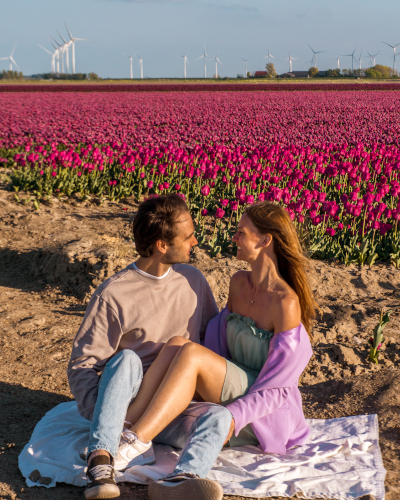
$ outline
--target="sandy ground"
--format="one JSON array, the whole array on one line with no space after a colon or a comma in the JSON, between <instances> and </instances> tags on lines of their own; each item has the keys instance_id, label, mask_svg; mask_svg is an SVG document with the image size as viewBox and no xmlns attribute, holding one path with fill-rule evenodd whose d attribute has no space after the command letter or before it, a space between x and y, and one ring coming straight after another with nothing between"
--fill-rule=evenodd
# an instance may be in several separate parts
<instances>
[{"instance_id":1,"label":"sandy ground","mask_svg":"<svg viewBox=\"0 0 400 500\"><path fill-rule=\"evenodd\" d=\"M129 204L97 206L79 202L63 203L55 199L35 213L31 204L15 203L11 194L0 185L0 421L0 499L60 499L83 498L82 489L62 484L55 489L27 488L17 466L17 457L28 440L35 425L45 413L59 403L72 399L67 382L66 369L73 339L82 319L88 299L98 284L136 258L130 235L129 220L135 207ZM400 496L400 333L400 272L389 265L380 263L371 268L345 267L337 263L313 261L311 277L321 314L314 328L314 355L300 381L307 418L328 418L376 412L379 417L381 447L385 466L388 472L386 482L387 500L398 500ZM230 276L244 265L228 254L211 260L202 249L196 249L191 263L203 271L210 284L220 307L225 306ZM372 367L367 360L369 347L368 340L377 321L381 307L393 309L392 318L386 330L386 340L379 367ZM122 499L147 499L147 488L128 484L122 486Z\"/></svg>"}]
</instances>

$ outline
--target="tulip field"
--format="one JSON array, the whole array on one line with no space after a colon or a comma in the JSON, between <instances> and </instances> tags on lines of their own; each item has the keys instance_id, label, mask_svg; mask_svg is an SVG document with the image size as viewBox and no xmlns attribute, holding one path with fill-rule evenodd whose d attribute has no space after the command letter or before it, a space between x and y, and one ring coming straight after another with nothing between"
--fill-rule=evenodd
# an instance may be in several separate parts
<instances>
[{"instance_id":1,"label":"tulip field","mask_svg":"<svg viewBox=\"0 0 400 500\"><path fill-rule=\"evenodd\" d=\"M262 92L116 92L86 93L70 92L0 93L0 165L4 168L16 201L28 200L36 209L53 198L122 202L131 196L139 200L147 196L175 192L185 198L195 218L197 239L214 255L234 250L230 241L241 213L247 204L265 200L283 205L295 223L311 257L319 259L338 259L346 264L372 265L378 260L400 267L399 203L400 183L400 94L396 91L331 91Z\"/></svg>"}]
</instances>

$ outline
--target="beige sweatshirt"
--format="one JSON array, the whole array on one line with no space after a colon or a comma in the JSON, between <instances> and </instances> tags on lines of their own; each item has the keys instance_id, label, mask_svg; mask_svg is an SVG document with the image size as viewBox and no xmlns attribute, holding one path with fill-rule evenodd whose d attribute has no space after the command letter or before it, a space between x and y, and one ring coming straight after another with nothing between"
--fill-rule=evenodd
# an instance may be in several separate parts
<instances>
[{"instance_id":1,"label":"beige sweatshirt","mask_svg":"<svg viewBox=\"0 0 400 500\"><path fill-rule=\"evenodd\" d=\"M140 358L145 372L157 356L165 342L174 336L182 336L198 343L204 335L209 320L218 314L218 308L210 288L203 274L192 266L184 264L173 265L169 273L161 279L155 280L142 275L130 265L101 284L93 295L88 305L83 321L74 341L68 369L68 378L71 391L75 398L82 416L91 420L97 396L97 387L100 373L109 359L114 355L124 349L132 349Z\"/></svg>"}]
</instances>

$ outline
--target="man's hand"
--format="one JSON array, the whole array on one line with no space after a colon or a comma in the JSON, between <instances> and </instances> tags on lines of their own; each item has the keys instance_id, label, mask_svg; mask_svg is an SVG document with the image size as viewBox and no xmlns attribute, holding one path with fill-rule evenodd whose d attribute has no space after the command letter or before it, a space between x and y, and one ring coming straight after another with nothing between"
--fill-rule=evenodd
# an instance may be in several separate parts
<instances>
[{"instance_id":1,"label":"man's hand","mask_svg":"<svg viewBox=\"0 0 400 500\"><path fill-rule=\"evenodd\" d=\"M231 422L231 423L228 435L224 443L224 445L226 444L233 435L235 430L235 422L233 416Z\"/></svg>"}]
</instances>

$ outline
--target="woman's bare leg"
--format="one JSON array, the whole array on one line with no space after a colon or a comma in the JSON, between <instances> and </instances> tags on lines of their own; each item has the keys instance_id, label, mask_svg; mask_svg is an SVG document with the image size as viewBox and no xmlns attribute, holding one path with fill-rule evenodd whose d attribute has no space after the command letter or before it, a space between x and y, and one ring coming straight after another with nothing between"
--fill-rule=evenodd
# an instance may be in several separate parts
<instances>
[{"instance_id":1,"label":"woman's bare leg","mask_svg":"<svg viewBox=\"0 0 400 500\"><path fill-rule=\"evenodd\" d=\"M141 417L132 427L132 431L136 433L141 441L147 442L156 436L176 417L187 408L197 390L204 401L221 403L221 395L226 373L226 359L195 343L188 343L183 346L176 355L155 395Z\"/></svg>"},{"instance_id":2,"label":"woman's bare leg","mask_svg":"<svg viewBox=\"0 0 400 500\"><path fill-rule=\"evenodd\" d=\"M132 424L136 424L147 408L165 376L169 368L172 361L183 345L191 341L179 336L178 336L172 338L164 345L159 354L146 373L144 377L138 393L135 399L129 406L127 411L126 420Z\"/></svg>"}]
</instances>

